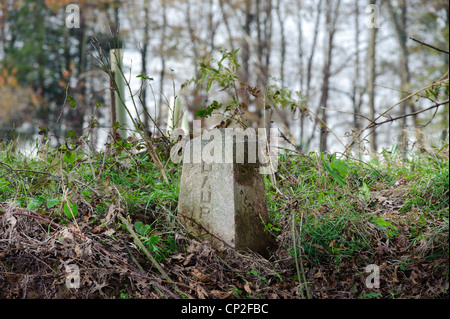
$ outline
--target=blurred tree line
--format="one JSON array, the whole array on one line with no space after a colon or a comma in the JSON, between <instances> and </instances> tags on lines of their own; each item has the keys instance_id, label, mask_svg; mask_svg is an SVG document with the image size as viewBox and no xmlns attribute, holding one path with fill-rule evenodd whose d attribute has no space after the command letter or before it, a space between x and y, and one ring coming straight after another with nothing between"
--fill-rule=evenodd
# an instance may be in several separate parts
<instances>
[{"instance_id":1,"label":"blurred tree line","mask_svg":"<svg viewBox=\"0 0 450 319\"><path fill-rule=\"evenodd\" d=\"M442 77L448 71L449 55L411 40L410 36L448 52L449 46L449 3L445 0L215 0L81 0L76 2L80 9L80 28L67 28L65 24L67 0L0 0L0 136L19 132L31 138L43 127L50 128L58 142L70 129L80 135L91 129L91 139L95 143L101 131L92 129L90 119L94 116L107 127L108 107L97 109L97 101L108 106L110 93L107 76L98 69L92 54L91 40L97 38L107 53L113 43L111 37L118 29L126 50L139 58L129 63L134 74L145 74L152 78L151 86L144 85L139 93L147 130L154 123L147 118L152 115L157 125L165 125L169 96L182 94L191 120L198 109L216 99L226 99L223 93L207 91L200 85L180 89L180 84L189 78L199 76L198 66L211 60L221 47L233 50L239 49L239 80L253 90L265 93L273 84L296 104L294 112L262 97L248 100L248 107L245 112L250 121L261 127L265 116L278 125L285 135L303 150L335 150L336 138L345 141L357 140L354 147L376 150L383 146L399 143L405 146L423 142L429 133L448 129L448 102L423 113L432 103L448 100L448 73L445 92L445 84L402 103L382 119L395 119L379 132L375 129L358 136L358 132L396 102ZM379 28L369 28L366 23L370 14L366 7L371 4L379 8ZM244 84L241 93L244 100L249 93ZM66 99L72 96L76 103L72 108Z\"/></svg>"}]
</instances>

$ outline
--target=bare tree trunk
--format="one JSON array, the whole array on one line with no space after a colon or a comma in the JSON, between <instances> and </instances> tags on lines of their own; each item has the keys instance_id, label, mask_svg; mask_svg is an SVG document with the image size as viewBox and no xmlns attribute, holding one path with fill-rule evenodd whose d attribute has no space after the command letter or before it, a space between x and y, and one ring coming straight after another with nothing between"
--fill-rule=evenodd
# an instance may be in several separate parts
<instances>
[{"instance_id":1,"label":"bare tree trunk","mask_svg":"<svg viewBox=\"0 0 450 319\"><path fill-rule=\"evenodd\" d=\"M76 107L70 109L66 112L71 115L65 117L66 125L74 130L78 136L82 136L83 132L84 116L87 109L87 104L85 99L86 95L86 86L85 73L87 69L87 56L86 52L87 40L87 28L82 14L80 17L80 27L77 34L78 46L78 52L77 52L79 61L77 73L84 76L78 79L77 85L74 89L73 93L77 93L84 98L78 102ZM39 82L44 83L44 79L42 77ZM43 75L39 74L40 78ZM58 136L60 134L55 134Z\"/></svg>"},{"instance_id":2,"label":"bare tree trunk","mask_svg":"<svg viewBox=\"0 0 450 319\"><path fill-rule=\"evenodd\" d=\"M268 69L270 64L271 50L272 21L272 15L271 17L272 7L272 0L266 0L262 1L256 1L256 9L257 39L257 53L258 57L257 64L257 72L258 76L257 80L258 86L264 93L264 91L268 82ZM265 5L263 9L260 6L261 2Z\"/></svg>"},{"instance_id":3,"label":"bare tree trunk","mask_svg":"<svg viewBox=\"0 0 450 319\"><path fill-rule=\"evenodd\" d=\"M160 83L159 84L159 99L158 110L157 121L158 125L161 125L163 120L162 107L164 103L163 90L165 76L166 60L165 56L166 46L166 36L168 23L167 22L167 7L166 0L162 0L162 17L163 21L162 30L162 34L160 47L161 51L160 55L161 61Z\"/></svg>"},{"instance_id":4,"label":"bare tree trunk","mask_svg":"<svg viewBox=\"0 0 450 319\"><path fill-rule=\"evenodd\" d=\"M313 42L311 46L311 49L306 66L306 90L305 95L308 102L310 102L311 92L311 86L312 66L316 50L317 42L320 26L320 19L322 16L322 5L323 1L320 0L317 6L317 13L314 28ZM304 144L304 149L307 150L316 132L314 128L315 128L318 122L319 122L317 118L314 121L313 129L308 139Z\"/></svg>"},{"instance_id":5,"label":"bare tree trunk","mask_svg":"<svg viewBox=\"0 0 450 319\"><path fill-rule=\"evenodd\" d=\"M282 10L282 0L277 0L275 10L277 17L278 23L280 30L280 68L280 75L281 89L284 90L286 86L286 76L285 72L286 66L286 48L287 44L286 37L285 22L287 15L286 10ZM280 120L287 130L287 132L294 144L296 139L293 135L289 128L291 127L293 123L291 115L292 113L284 109L277 108L274 111ZM270 120L271 118L273 114L270 114ZM270 124L268 127L270 128Z\"/></svg>"},{"instance_id":6,"label":"bare tree trunk","mask_svg":"<svg viewBox=\"0 0 450 319\"><path fill-rule=\"evenodd\" d=\"M375 88L376 66L376 44L377 28L373 27L370 30L370 36L368 52L369 69L368 84L369 113L369 119L373 121L375 118ZM370 148L370 152L373 154L377 152L376 131L377 130L373 130L369 140ZM375 0L370 0L370 5L375 5L377 1ZM356 131L359 132L359 129Z\"/></svg>"},{"instance_id":7,"label":"bare tree trunk","mask_svg":"<svg viewBox=\"0 0 450 319\"><path fill-rule=\"evenodd\" d=\"M311 95L311 87L312 67L313 61L315 54L318 37L320 26L320 22L322 14L322 6L323 0L320 0L317 5L317 12L314 29L313 36L313 42L311 46L311 50L307 60L306 87L305 95L306 99L309 103ZM316 117L312 132L307 141L302 143L304 143L304 146L302 149L307 150L315 134L315 128L318 122Z\"/></svg>"},{"instance_id":8,"label":"bare tree trunk","mask_svg":"<svg viewBox=\"0 0 450 319\"><path fill-rule=\"evenodd\" d=\"M211 56L215 50L215 37L218 25L218 23L215 23L214 18L215 9L214 8L214 1L216 0L210 0L209 2L207 18L208 20L208 34L207 38L209 41L208 46L209 44L209 50Z\"/></svg>"},{"instance_id":9,"label":"bare tree trunk","mask_svg":"<svg viewBox=\"0 0 450 319\"><path fill-rule=\"evenodd\" d=\"M317 14L314 28L313 37L313 42L311 46L311 50L308 58L307 65L306 86L306 98L309 102L309 100L311 94L310 90L311 82L312 68L313 60L315 55L315 51L320 27L320 21L322 9L322 6L323 0L320 0L317 6Z\"/></svg>"},{"instance_id":10,"label":"bare tree trunk","mask_svg":"<svg viewBox=\"0 0 450 319\"><path fill-rule=\"evenodd\" d=\"M249 72L250 49L250 45L251 37L250 39L251 29L251 25L255 16L252 13L252 0L245 0L245 22L243 28L244 34L243 36L244 38L241 45L242 49L242 66L243 73L241 74L241 78L244 83L248 84L250 79Z\"/></svg>"},{"instance_id":11,"label":"bare tree trunk","mask_svg":"<svg viewBox=\"0 0 450 319\"><path fill-rule=\"evenodd\" d=\"M409 54L407 46L407 5L405 0L399 0L398 3L400 13L395 10L392 3L392 0L387 1L388 10L397 36L397 38L400 48L400 67L401 89L404 92L410 92L410 76L411 78L409 67ZM407 145L407 132L406 134L407 124L406 117L401 119L402 129L399 148L405 152ZM402 114L407 114L408 109L413 113L415 113L415 106L411 99L409 99L401 104L401 110ZM419 131L419 126L417 117L415 114L412 118L416 131L416 137L419 144L422 144L422 137Z\"/></svg>"},{"instance_id":12,"label":"bare tree trunk","mask_svg":"<svg viewBox=\"0 0 450 319\"><path fill-rule=\"evenodd\" d=\"M360 45L360 10L359 5L360 1L356 0L354 1L355 8L354 14L355 20L355 46L356 50L355 57L355 77L353 81L352 99L353 111L353 122L354 132L357 133L360 131L361 127L360 122L358 116L361 113L362 91L360 84L360 56L361 52ZM361 156L361 147L360 143L357 143L358 151L358 155Z\"/></svg>"},{"instance_id":13,"label":"bare tree trunk","mask_svg":"<svg viewBox=\"0 0 450 319\"><path fill-rule=\"evenodd\" d=\"M305 91L304 70L303 57L304 53L303 46L303 25L302 18L301 13L302 15L302 9L301 2L297 0L297 19L298 39L299 67L299 71L300 81L299 79L300 90L304 95ZM300 122L299 139L298 141L300 149L304 151L304 135L305 127L304 129L305 112L302 110L300 110Z\"/></svg>"},{"instance_id":14,"label":"bare tree trunk","mask_svg":"<svg viewBox=\"0 0 450 319\"><path fill-rule=\"evenodd\" d=\"M280 74L281 86L283 90L285 86L285 66L286 48L285 27L284 22L282 18L281 12L280 3L281 0L278 0L276 4L276 10L278 21L280 28L281 43L280 54L281 61L280 62Z\"/></svg>"},{"instance_id":15,"label":"bare tree trunk","mask_svg":"<svg viewBox=\"0 0 450 319\"><path fill-rule=\"evenodd\" d=\"M190 38L192 46L192 50L194 55L194 65L196 65L199 60L199 55L197 47L197 39L195 35L195 31L193 25L192 26L191 7L191 1L187 1L186 20Z\"/></svg>"},{"instance_id":16,"label":"bare tree trunk","mask_svg":"<svg viewBox=\"0 0 450 319\"><path fill-rule=\"evenodd\" d=\"M303 29L302 10L302 6L300 1L297 1L297 20L298 38L299 70L300 79L299 80L300 89L303 93L305 91L304 82L305 84L304 77L304 55L303 44L304 46L303 39Z\"/></svg>"},{"instance_id":17,"label":"bare tree trunk","mask_svg":"<svg viewBox=\"0 0 450 319\"><path fill-rule=\"evenodd\" d=\"M148 3L144 0L143 3L144 9L144 36L141 54L141 74L147 75L147 57L148 47L150 40L149 30L150 26L149 19L149 10ZM149 131L149 111L147 105L147 86L144 84L142 88L141 97L144 116L144 125L146 130Z\"/></svg>"},{"instance_id":18,"label":"bare tree trunk","mask_svg":"<svg viewBox=\"0 0 450 319\"><path fill-rule=\"evenodd\" d=\"M334 37L336 30L336 22L339 15L339 10L341 1L337 0L335 8L332 7L332 1L328 0L326 2L326 15L327 37L327 47L326 58L323 71L323 79L321 91L321 95L320 102L319 106L321 107L321 116L323 123L327 123L327 114L326 109L328 101L329 93L329 85L331 74L332 59L333 55L334 45ZM319 151L324 152L328 150L327 142L328 130L322 123L320 130L320 138Z\"/></svg>"},{"instance_id":19,"label":"bare tree trunk","mask_svg":"<svg viewBox=\"0 0 450 319\"><path fill-rule=\"evenodd\" d=\"M265 92L268 81L268 75L270 62L271 52L272 21L272 0L264 0L264 1L256 1L256 14L255 12L257 29L257 58L258 56L257 65L257 87L263 92ZM257 113L260 117L259 126L264 125L268 130L271 120L271 110L266 111L263 101L260 98L257 104ZM266 6L262 9L260 5L261 2Z\"/></svg>"},{"instance_id":20,"label":"bare tree trunk","mask_svg":"<svg viewBox=\"0 0 450 319\"><path fill-rule=\"evenodd\" d=\"M229 23L227 14L226 13L224 6L224 2L223 0L219 0L220 9L221 9L222 18L224 22L228 35L228 40L230 44L231 48L231 50L235 51L235 47L232 34Z\"/></svg>"}]
</instances>

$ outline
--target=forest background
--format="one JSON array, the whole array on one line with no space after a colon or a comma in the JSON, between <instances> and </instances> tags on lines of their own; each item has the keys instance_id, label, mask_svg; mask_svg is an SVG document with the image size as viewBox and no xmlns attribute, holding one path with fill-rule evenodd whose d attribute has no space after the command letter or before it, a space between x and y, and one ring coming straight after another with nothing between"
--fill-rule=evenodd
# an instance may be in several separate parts
<instances>
[{"instance_id":1,"label":"forest background","mask_svg":"<svg viewBox=\"0 0 450 319\"><path fill-rule=\"evenodd\" d=\"M182 97L184 111L191 123L198 110L216 100L221 102L231 97L216 90L206 91L201 83L182 87L186 80L199 77L198 65L220 56L219 49L237 50L238 80L249 87L266 93L274 88L289 98L287 103L276 105L265 99L248 99L244 115L256 126L260 127L269 106L273 122L301 151L341 152L350 144L359 152L374 152L397 145L401 148L412 150L446 141L448 126L448 102L448 85L432 87L399 104L388 112L384 112L407 96L436 81L448 79L448 55L423 45L418 40L448 52L449 3L443 0L383 1L357 1L231 0L186 1L166 0L120 1L114 0L78 1L80 28L68 28L66 7L73 2L61 0L31 1L2 0L0 7L0 133L3 138L17 134L33 140L43 128L53 129L54 143L60 144L68 131L72 130L79 136L89 131L92 145L99 148L103 145L110 130L108 107L97 107L110 104L110 86L107 74L99 69L93 54L93 40L97 39L107 54L113 44L111 39L118 31L124 50L124 70L134 91L140 90L140 113L149 131L156 132L155 126L166 127L170 96ZM69 107L68 96L73 97L77 107ZM371 27L371 17L376 18L376 27ZM131 95L127 91L126 104L130 103ZM357 133L369 126L361 135Z\"/></svg>"}]
</instances>

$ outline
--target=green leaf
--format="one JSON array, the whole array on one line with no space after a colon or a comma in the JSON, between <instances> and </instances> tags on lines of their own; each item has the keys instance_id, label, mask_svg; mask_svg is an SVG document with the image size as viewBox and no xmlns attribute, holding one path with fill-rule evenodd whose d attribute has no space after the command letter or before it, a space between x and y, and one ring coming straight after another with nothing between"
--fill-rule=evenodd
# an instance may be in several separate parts
<instances>
[{"instance_id":1,"label":"green leaf","mask_svg":"<svg viewBox=\"0 0 450 319\"><path fill-rule=\"evenodd\" d=\"M65 153L63 157L63 162L64 162L72 164L75 162L76 158L74 154L73 154L69 151L65 152Z\"/></svg>"},{"instance_id":2,"label":"green leaf","mask_svg":"<svg viewBox=\"0 0 450 319\"><path fill-rule=\"evenodd\" d=\"M206 110L202 109L200 109L196 111L196 116L200 117L202 118L206 116Z\"/></svg>"},{"instance_id":3,"label":"green leaf","mask_svg":"<svg viewBox=\"0 0 450 319\"><path fill-rule=\"evenodd\" d=\"M64 204L63 211L64 215L65 214L67 218L72 219L72 218L76 218L78 214L78 207L77 203L73 203L67 202Z\"/></svg>"},{"instance_id":4,"label":"green leaf","mask_svg":"<svg viewBox=\"0 0 450 319\"><path fill-rule=\"evenodd\" d=\"M196 112L196 116L201 117L201 118L211 116L213 109L209 107L206 109L201 109Z\"/></svg>"},{"instance_id":5,"label":"green leaf","mask_svg":"<svg viewBox=\"0 0 450 319\"><path fill-rule=\"evenodd\" d=\"M209 107L215 110L220 109L223 105L224 104L217 102L215 99L212 104Z\"/></svg>"},{"instance_id":6,"label":"green leaf","mask_svg":"<svg viewBox=\"0 0 450 319\"><path fill-rule=\"evenodd\" d=\"M206 117L211 116L212 112L215 110L219 109L224 105L214 100L206 109L201 109L196 112L196 116L201 117Z\"/></svg>"},{"instance_id":7,"label":"green leaf","mask_svg":"<svg viewBox=\"0 0 450 319\"><path fill-rule=\"evenodd\" d=\"M175 242L175 238L172 236L168 236L167 241L169 245L169 247L172 252L180 250L179 249L179 248Z\"/></svg>"},{"instance_id":8,"label":"green leaf","mask_svg":"<svg viewBox=\"0 0 450 319\"><path fill-rule=\"evenodd\" d=\"M57 205L61 202L61 199L59 198L55 198L53 199L48 199L47 201L47 205L46 203L47 208L51 208Z\"/></svg>"},{"instance_id":9,"label":"green leaf","mask_svg":"<svg viewBox=\"0 0 450 319\"><path fill-rule=\"evenodd\" d=\"M142 235L146 235L150 230L150 226L142 223L143 222L138 221L136 223L135 221L134 227L136 232Z\"/></svg>"},{"instance_id":10,"label":"green leaf","mask_svg":"<svg viewBox=\"0 0 450 319\"><path fill-rule=\"evenodd\" d=\"M380 217L374 217L372 220L372 222L378 225L380 229L386 230L384 229L388 228L391 225L389 221L387 221Z\"/></svg>"},{"instance_id":11,"label":"green leaf","mask_svg":"<svg viewBox=\"0 0 450 319\"><path fill-rule=\"evenodd\" d=\"M81 192L83 196L84 196L86 197L91 195L92 193L93 192L87 189L86 189Z\"/></svg>"},{"instance_id":12,"label":"green leaf","mask_svg":"<svg viewBox=\"0 0 450 319\"><path fill-rule=\"evenodd\" d=\"M339 174L344 177L346 177L348 173L348 169L349 167L347 163L347 162L344 161L339 159L336 159L331 162L331 166L333 170L334 170Z\"/></svg>"},{"instance_id":13,"label":"green leaf","mask_svg":"<svg viewBox=\"0 0 450 319\"><path fill-rule=\"evenodd\" d=\"M377 229L378 228L385 231L388 237L393 237L397 235L398 235L397 227L396 226L391 224L390 222L380 217L376 217L372 218L371 222L377 225Z\"/></svg>"},{"instance_id":14,"label":"green leaf","mask_svg":"<svg viewBox=\"0 0 450 319\"><path fill-rule=\"evenodd\" d=\"M206 92L209 92L214 81L213 79L210 79L207 81Z\"/></svg>"},{"instance_id":15,"label":"green leaf","mask_svg":"<svg viewBox=\"0 0 450 319\"><path fill-rule=\"evenodd\" d=\"M39 130L38 134L41 135L46 135L49 131L47 127L43 126L39 126Z\"/></svg>"},{"instance_id":16,"label":"green leaf","mask_svg":"<svg viewBox=\"0 0 450 319\"><path fill-rule=\"evenodd\" d=\"M150 77L149 77L146 75L141 74L136 76L138 78L142 78L140 79L146 80L153 81L154 79Z\"/></svg>"},{"instance_id":17,"label":"green leaf","mask_svg":"<svg viewBox=\"0 0 450 319\"><path fill-rule=\"evenodd\" d=\"M150 243L152 244L156 244L160 242L161 240L161 236L153 234L152 234L150 238ZM149 225L145 225L148 226L150 229L150 226Z\"/></svg>"},{"instance_id":18,"label":"green leaf","mask_svg":"<svg viewBox=\"0 0 450 319\"><path fill-rule=\"evenodd\" d=\"M255 269L251 269L251 271L249 273L256 276L259 276L259 274Z\"/></svg>"},{"instance_id":19,"label":"green leaf","mask_svg":"<svg viewBox=\"0 0 450 319\"><path fill-rule=\"evenodd\" d=\"M95 119L92 119L90 122L90 128L92 129L96 127L97 126L99 126L99 122Z\"/></svg>"},{"instance_id":20,"label":"green leaf","mask_svg":"<svg viewBox=\"0 0 450 319\"><path fill-rule=\"evenodd\" d=\"M281 229L276 227L270 223L269 222L266 226L265 224L264 231L269 231L267 230L272 231L279 232L280 230Z\"/></svg>"},{"instance_id":21,"label":"green leaf","mask_svg":"<svg viewBox=\"0 0 450 319\"><path fill-rule=\"evenodd\" d=\"M27 206L27 209L34 211L40 206L42 205L42 203L46 200L42 197L38 196L37 198L31 198Z\"/></svg>"},{"instance_id":22,"label":"green leaf","mask_svg":"<svg viewBox=\"0 0 450 319\"><path fill-rule=\"evenodd\" d=\"M69 96L68 95L67 100L72 108L75 108L76 106L76 102L74 98L72 97L74 96Z\"/></svg>"},{"instance_id":23,"label":"green leaf","mask_svg":"<svg viewBox=\"0 0 450 319\"><path fill-rule=\"evenodd\" d=\"M370 292L372 293L365 294L364 297L370 299L377 297L381 295L381 293L377 292Z\"/></svg>"},{"instance_id":24,"label":"green leaf","mask_svg":"<svg viewBox=\"0 0 450 319\"><path fill-rule=\"evenodd\" d=\"M27 206L27 209L30 210L35 211L37 209L37 205L36 201L32 200L31 199Z\"/></svg>"},{"instance_id":25,"label":"green leaf","mask_svg":"<svg viewBox=\"0 0 450 319\"><path fill-rule=\"evenodd\" d=\"M71 130L69 130L66 135L66 138L71 139L77 139L77 135L76 135L75 131Z\"/></svg>"},{"instance_id":26,"label":"green leaf","mask_svg":"<svg viewBox=\"0 0 450 319\"><path fill-rule=\"evenodd\" d=\"M11 183L5 179L6 178L2 178L4 177L0 178L0 191L5 192L13 190L9 187L7 186Z\"/></svg>"},{"instance_id":27,"label":"green leaf","mask_svg":"<svg viewBox=\"0 0 450 319\"><path fill-rule=\"evenodd\" d=\"M325 160L323 153L322 152L321 156L323 164L325 168L328 172L333 178L336 182L338 182L341 186L345 186L345 182L341 176L334 170L333 170L328 162L328 161Z\"/></svg>"},{"instance_id":28,"label":"green leaf","mask_svg":"<svg viewBox=\"0 0 450 319\"><path fill-rule=\"evenodd\" d=\"M97 101L96 102L96 106L101 107L102 105L102 103Z\"/></svg>"},{"instance_id":29,"label":"green leaf","mask_svg":"<svg viewBox=\"0 0 450 319\"><path fill-rule=\"evenodd\" d=\"M364 198L366 201L369 200L370 196L370 190L368 186L367 186L365 182L363 182L363 190L362 188L363 192Z\"/></svg>"},{"instance_id":30,"label":"green leaf","mask_svg":"<svg viewBox=\"0 0 450 319\"><path fill-rule=\"evenodd\" d=\"M261 275L254 269L252 269L249 273L253 275L261 280L267 284L271 283L267 280L267 278Z\"/></svg>"},{"instance_id":31,"label":"green leaf","mask_svg":"<svg viewBox=\"0 0 450 319\"><path fill-rule=\"evenodd\" d=\"M234 295L238 295L242 294L243 291L238 289L239 288L234 287L233 286L232 291Z\"/></svg>"}]
</instances>

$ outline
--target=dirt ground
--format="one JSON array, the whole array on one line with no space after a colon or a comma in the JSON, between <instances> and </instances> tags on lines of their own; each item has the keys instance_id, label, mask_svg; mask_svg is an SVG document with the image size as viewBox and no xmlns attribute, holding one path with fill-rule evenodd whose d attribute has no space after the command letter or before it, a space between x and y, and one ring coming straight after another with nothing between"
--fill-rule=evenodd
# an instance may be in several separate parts
<instances>
[{"instance_id":1,"label":"dirt ground","mask_svg":"<svg viewBox=\"0 0 450 319\"><path fill-rule=\"evenodd\" d=\"M2 204L0 208L0 298L5 299L108 299L112 298L135 299L187 298L239 299L243 298L294 299L310 297L316 299L395 298L448 298L448 277L442 272L448 271L448 260L428 259L412 259L412 264L404 265L399 262L408 252L403 250L402 237L392 242L380 242L375 254L369 258L375 258L380 266L380 289L366 287L367 274L365 270L369 257L362 255L338 265L316 264L306 261L304 271L308 286L299 285L295 260L286 250L289 233L279 237L277 246L269 260L251 253L239 253L232 250L216 251L206 242L198 242L180 233L176 240L178 247L188 247L158 262L167 277L165 277L145 255L139 251L129 233L121 229L92 229L89 222L81 220L75 225L60 225L46 217L11 204ZM79 277L74 273L72 269L79 271Z\"/></svg>"}]
</instances>

